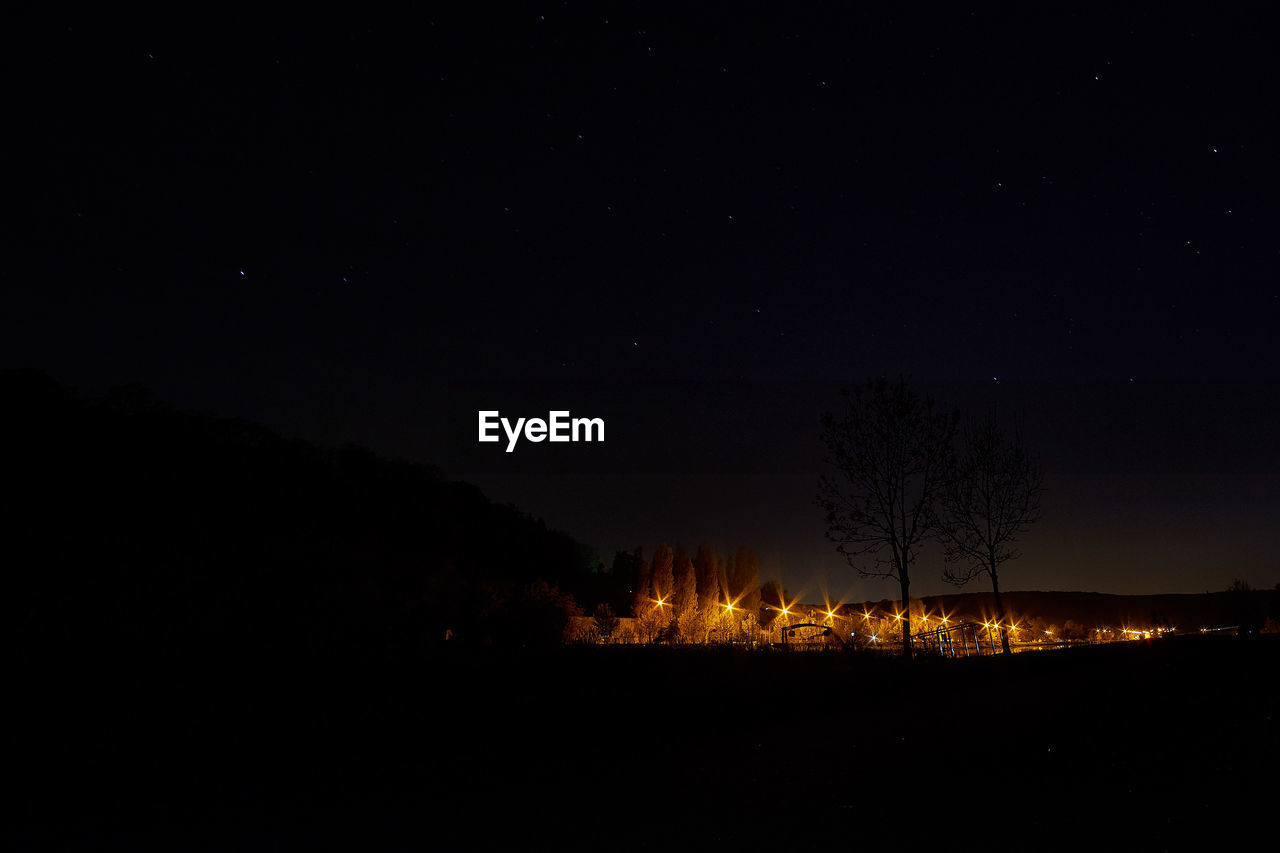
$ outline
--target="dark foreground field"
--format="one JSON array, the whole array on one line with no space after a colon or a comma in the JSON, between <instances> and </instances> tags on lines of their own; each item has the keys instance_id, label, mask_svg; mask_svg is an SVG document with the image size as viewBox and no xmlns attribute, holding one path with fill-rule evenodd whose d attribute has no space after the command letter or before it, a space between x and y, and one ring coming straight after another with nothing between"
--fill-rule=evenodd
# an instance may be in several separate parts
<instances>
[{"instance_id":1,"label":"dark foreground field","mask_svg":"<svg viewBox=\"0 0 1280 853\"><path fill-rule=\"evenodd\" d=\"M271 849L334 846L352 849L533 848L548 840L590 849L799 849L837 844L850 849L982 848L989 850L1099 849L1274 848L1276 828L1280 638L1195 637L967 661L900 661L861 657L638 648L570 648L535 656L451 653L406 669L300 672L283 664L252 672L177 660L143 671L119 661L11 679L8 769L17 791L8 801L18 849Z\"/></svg>"}]
</instances>

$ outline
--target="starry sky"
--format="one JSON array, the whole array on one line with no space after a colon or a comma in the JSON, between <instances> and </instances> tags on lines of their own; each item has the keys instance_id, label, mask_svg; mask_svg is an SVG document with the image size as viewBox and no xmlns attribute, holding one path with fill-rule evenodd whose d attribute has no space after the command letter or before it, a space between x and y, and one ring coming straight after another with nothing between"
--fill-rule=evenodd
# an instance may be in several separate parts
<instances>
[{"instance_id":1,"label":"starry sky","mask_svg":"<svg viewBox=\"0 0 1280 853\"><path fill-rule=\"evenodd\" d=\"M1236 576L1267 587L1279 580L1278 319L1276 56L1260 10L1194 14L1125 11L849 8L855 4L639 6L551 3L499 9L463 4L381 16L361 10L334 18L210 12L208 18L96 18L60 11L25 23L14 67L11 135L23 144L12 176L34 191L12 195L20 254L5 270L0 362L40 368L89 393L140 381L180 406L251 418L319 442L349 441L437 465L576 534L605 553L665 538L757 547L764 570L791 586L879 599L890 586L856 579L829 549L811 496L820 465L816 418L845 384L906 374L947 404L975 412L991 401L1024 414L1050 474L1046 519L1025 543L1020 587L1142 592L1220 589ZM520 417L558 408L607 417L607 448L541 446L508 456L474 445L474 410L480 401ZM933 565L920 571L921 592L941 591Z\"/></svg>"}]
</instances>

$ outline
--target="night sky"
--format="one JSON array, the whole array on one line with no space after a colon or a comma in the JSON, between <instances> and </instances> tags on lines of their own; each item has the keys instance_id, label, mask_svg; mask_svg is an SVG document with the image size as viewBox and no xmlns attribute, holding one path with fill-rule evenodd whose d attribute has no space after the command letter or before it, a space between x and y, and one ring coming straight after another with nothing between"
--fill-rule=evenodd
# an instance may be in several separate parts
<instances>
[{"instance_id":1,"label":"night sky","mask_svg":"<svg viewBox=\"0 0 1280 853\"><path fill-rule=\"evenodd\" d=\"M890 583L857 580L824 539L821 513L811 504L819 466L818 417L845 385L904 374L947 406L1020 412L1048 471L1045 512L1001 586L1139 593L1219 590L1238 576L1259 587L1280 582L1280 364L1273 332L1280 321L1275 35L1258 14L992 13L968 6L912 14L832 4L807 10L551 4L513 9L467 4L381 18L355 9L336 19L250 15L176 19L62 16L26 22L12 69L8 136L22 147L10 164L18 257L3 270L0 365L40 368L88 394L139 381L179 406L259 420L292 436L343 442L441 466L596 546L603 554L664 540L757 548L764 577L779 576L792 591L876 599L897 594ZM606 445L503 448L474 442L477 406L528 418L559 408L607 419ZM923 560L912 592L943 592L939 563Z\"/></svg>"}]
</instances>

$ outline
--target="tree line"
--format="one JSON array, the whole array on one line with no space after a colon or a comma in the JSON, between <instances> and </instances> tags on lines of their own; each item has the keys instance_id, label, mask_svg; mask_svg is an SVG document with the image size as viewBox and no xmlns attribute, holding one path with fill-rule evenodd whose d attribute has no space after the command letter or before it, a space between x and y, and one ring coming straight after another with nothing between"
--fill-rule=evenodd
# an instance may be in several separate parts
<instances>
[{"instance_id":1,"label":"tree line","mask_svg":"<svg viewBox=\"0 0 1280 853\"><path fill-rule=\"evenodd\" d=\"M740 547L733 553L721 555L703 544L691 556L680 544L673 547L664 542L658 548L651 561L646 562L640 547L631 553L620 552L614 564L633 578L630 607L638 639L644 642L697 643L745 641L756 639L761 627L761 605L765 591L777 586L775 582L760 584L758 558L750 548Z\"/></svg>"},{"instance_id":2,"label":"tree line","mask_svg":"<svg viewBox=\"0 0 1280 853\"><path fill-rule=\"evenodd\" d=\"M54 662L98 656L115 661L236 660L245 666L267 666L269 660L361 661L416 656L452 640L472 645L514 646L559 644L580 600L626 602L590 547L510 505L492 502L472 485L450 480L432 466L386 459L358 446L325 447L287 438L252 422L174 409L141 386L118 387L99 397L85 397L38 371L0 371L0 394L9 415L0 426L10 504L2 550L8 579L2 622L10 648L22 660Z\"/></svg>"}]
</instances>

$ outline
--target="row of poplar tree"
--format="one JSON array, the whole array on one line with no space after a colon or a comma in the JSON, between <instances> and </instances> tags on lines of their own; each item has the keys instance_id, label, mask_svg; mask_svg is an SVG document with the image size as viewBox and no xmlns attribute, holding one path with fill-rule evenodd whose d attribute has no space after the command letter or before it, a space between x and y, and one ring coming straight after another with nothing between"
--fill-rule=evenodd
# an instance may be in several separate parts
<instances>
[{"instance_id":1,"label":"row of poplar tree","mask_svg":"<svg viewBox=\"0 0 1280 853\"><path fill-rule=\"evenodd\" d=\"M639 640L643 642L663 641L685 643L730 642L750 639L759 632L762 595L757 556L750 548L739 547L734 554L720 555L704 544L691 556L681 547L661 543L651 561L646 563L639 548L631 557L636 570L636 582L632 591L631 610ZM778 586L775 582L767 582L762 589L766 597Z\"/></svg>"}]
</instances>

